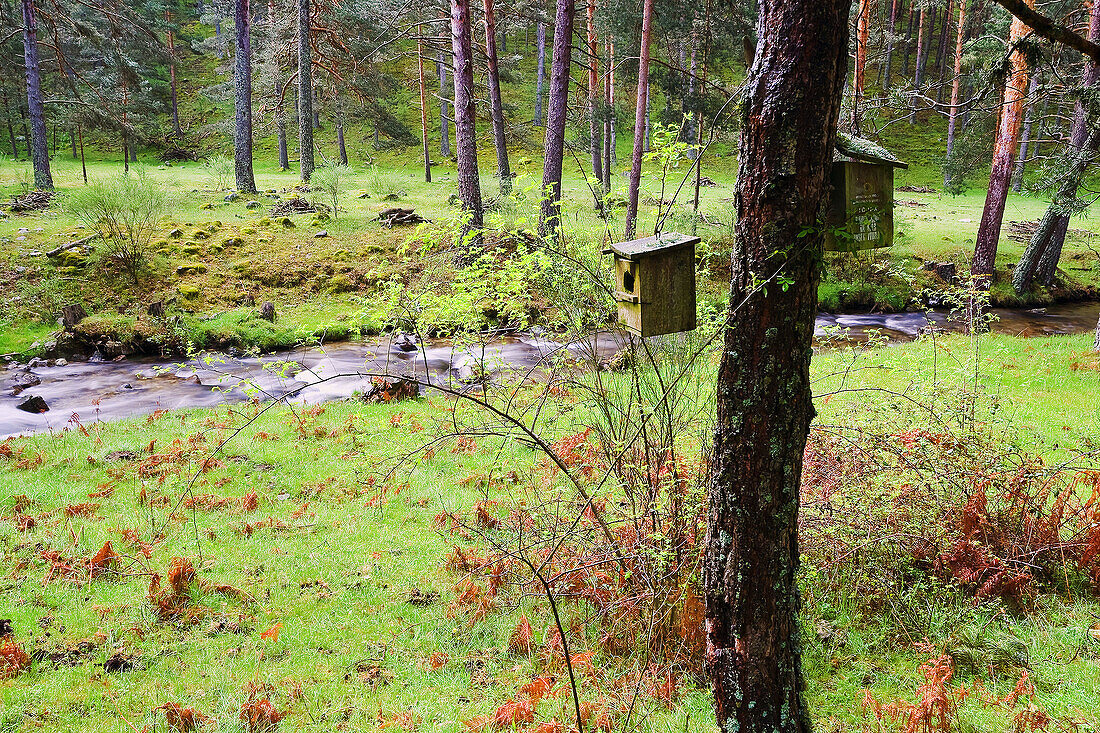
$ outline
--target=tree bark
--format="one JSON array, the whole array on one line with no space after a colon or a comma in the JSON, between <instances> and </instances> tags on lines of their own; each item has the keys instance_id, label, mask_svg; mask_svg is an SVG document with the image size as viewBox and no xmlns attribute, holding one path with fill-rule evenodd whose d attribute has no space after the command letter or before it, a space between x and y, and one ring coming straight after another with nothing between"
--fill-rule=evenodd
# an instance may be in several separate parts
<instances>
[{"instance_id":1,"label":"tree bark","mask_svg":"<svg viewBox=\"0 0 1100 733\"><path fill-rule=\"evenodd\" d=\"M537 64L536 93L534 109L534 119L533 121L536 126L543 126L543 92L545 71L546 39L546 31L545 24L540 21L537 24L536 38L537 36Z\"/></svg>"},{"instance_id":2,"label":"tree bark","mask_svg":"<svg viewBox=\"0 0 1100 733\"><path fill-rule=\"evenodd\" d=\"M286 117L283 99L284 84L280 81L281 68L279 63L273 60L272 64L273 74L272 79L274 90L275 107L273 114L276 127L280 171L289 171L289 160L286 125ZM274 0L268 0L268 17L269 45L272 50L278 47L279 38L275 5Z\"/></svg>"},{"instance_id":3,"label":"tree bark","mask_svg":"<svg viewBox=\"0 0 1100 733\"><path fill-rule=\"evenodd\" d=\"M954 74L952 82L952 88L949 115L945 159L950 160L954 148L957 124L959 116L959 98L964 41L967 0L961 0L960 4L954 63ZM949 174L945 170L944 187L950 186Z\"/></svg>"},{"instance_id":4,"label":"tree bark","mask_svg":"<svg viewBox=\"0 0 1100 733\"><path fill-rule=\"evenodd\" d=\"M451 27L454 74L454 111L456 133L457 171L458 192L466 217L462 229L462 242L464 251L470 246L480 246L483 221L483 213L477 157L473 69L469 0L451 0ZM466 261L466 257L462 254L460 261Z\"/></svg>"},{"instance_id":5,"label":"tree bark","mask_svg":"<svg viewBox=\"0 0 1100 733\"><path fill-rule=\"evenodd\" d=\"M603 180L602 161L603 154L602 127L600 120L600 110L601 90L599 82L599 53L595 23L596 0L587 0L586 23L588 50L587 68L588 76L589 125L590 141L590 154L594 180L593 191L596 209L603 212L602 184Z\"/></svg>"},{"instance_id":6,"label":"tree bark","mask_svg":"<svg viewBox=\"0 0 1100 733\"><path fill-rule=\"evenodd\" d=\"M890 90L892 83L894 44L894 38L896 31L899 8L902 0L892 0L890 7L890 12L887 31L885 58L885 67L883 77L883 86L885 92Z\"/></svg>"},{"instance_id":7,"label":"tree bark","mask_svg":"<svg viewBox=\"0 0 1100 733\"><path fill-rule=\"evenodd\" d=\"M1070 220L1069 206L1075 200L1085 172L1100 146L1100 126L1081 99L1075 104L1075 113L1069 148L1073 157L1069 168L1065 173L1052 201L1013 272L1013 287L1020 294L1026 293L1036 280L1048 287L1053 281ZM1100 64L1091 60L1084 72L1081 85L1085 90L1095 90L1100 84ZM1092 42L1100 41L1100 3L1094 3L1090 13L1088 40Z\"/></svg>"},{"instance_id":8,"label":"tree bark","mask_svg":"<svg viewBox=\"0 0 1100 733\"><path fill-rule=\"evenodd\" d=\"M637 92L635 110L635 122L628 195L628 205L625 226L625 240L631 240L635 238L638 213L638 206L643 152L648 136L648 92L651 30L653 11L653 0L644 0L639 54Z\"/></svg>"},{"instance_id":9,"label":"tree bark","mask_svg":"<svg viewBox=\"0 0 1100 733\"><path fill-rule=\"evenodd\" d=\"M53 189L54 185L50 168L47 131L45 124L41 74L38 51L35 9L33 0L22 0L24 53L28 116L30 117L30 136L28 144L33 165L36 189L43 190Z\"/></svg>"},{"instance_id":10,"label":"tree bark","mask_svg":"<svg viewBox=\"0 0 1100 733\"><path fill-rule=\"evenodd\" d=\"M432 181L428 129L428 111L429 105L426 88L424 72L423 53L423 32L422 27L418 27L417 48L418 82L421 106L422 139L425 181L429 183Z\"/></svg>"},{"instance_id":11,"label":"tree bark","mask_svg":"<svg viewBox=\"0 0 1100 733\"><path fill-rule=\"evenodd\" d=\"M986 279L984 285L991 284L1001 227L1018 140L1029 75L1029 70L1026 57L1020 50L1012 52L1011 69L1005 83L1004 97L995 142L989 187L981 221L976 235L975 250L971 268L973 276ZM1029 30L1021 20L1014 19L1010 29L1009 47L1014 46ZM1033 4L1035 0L1026 0Z\"/></svg>"},{"instance_id":12,"label":"tree bark","mask_svg":"<svg viewBox=\"0 0 1100 733\"><path fill-rule=\"evenodd\" d=\"M249 0L235 0L235 33L236 39L234 85L235 91L235 132L234 149L236 188L243 193L255 193L257 189L253 169L253 155L251 93L251 61Z\"/></svg>"},{"instance_id":13,"label":"tree bark","mask_svg":"<svg viewBox=\"0 0 1100 733\"><path fill-rule=\"evenodd\" d=\"M852 112L850 130L852 135L861 137L861 109L864 92L865 74L869 36L870 14L870 0L860 0L857 15L857 32L855 62L853 82Z\"/></svg>"},{"instance_id":14,"label":"tree bark","mask_svg":"<svg viewBox=\"0 0 1100 733\"><path fill-rule=\"evenodd\" d=\"M1039 84L1039 74L1033 74L1030 83L1027 95L1026 111L1021 134L1018 155L1013 171L1011 182L1012 191L1019 193L1022 189L1023 179L1026 169L1028 151L1033 123L1033 112Z\"/></svg>"},{"instance_id":15,"label":"tree bark","mask_svg":"<svg viewBox=\"0 0 1100 733\"><path fill-rule=\"evenodd\" d=\"M449 105L447 93L447 75L444 54L440 51L438 63L437 62L440 88L440 107L441 137L440 148L442 156L448 158L452 157L452 151L450 142L449 129L451 123L448 112Z\"/></svg>"},{"instance_id":16,"label":"tree bark","mask_svg":"<svg viewBox=\"0 0 1100 733\"><path fill-rule=\"evenodd\" d=\"M312 62L310 44L310 0L298 0L298 63L299 69L298 116L300 159L300 177L303 182L308 182L315 168L314 146L312 120L313 116L312 104L313 96L312 71Z\"/></svg>"},{"instance_id":17,"label":"tree bark","mask_svg":"<svg viewBox=\"0 0 1100 733\"><path fill-rule=\"evenodd\" d=\"M921 92L926 53L925 37L926 33L927 8L920 8L918 35L916 41L916 57L914 69L914 96L911 107L909 120L909 124L915 124L916 120L917 95Z\"/></svg>"},{"instance_id":18,"label":"tree bark","mask_svg":"<svg viewBox=\"0 0 1100 733\"><path fill-rule=\"evenodd\" d=\"M612 78L612 69L614 64L613 43L607 41L608 72L604 75L603 153L603 164L602 168L603 176L602 185L605 196L611 189L611 181L612 159L614 143L613 118L614 120Z\"/></svg>"},{"instance_id":19,"label":"tree bark","mask_svg":"<svg viewBox=\"0 0 1100 733\"><path fill-rule=\"evenodd\" d=\"M337 94L334 81L334 125L337 138L338 152L339 160L342 165L348 166L348 159L345 137L344 120L344 111L342 103Z\"/></svg>"},{"instance_id":20,"label":"tree bark","mask_svg":"<svg viewBox=\"0 0 1100 733\"><path fill-rule=\"evenodd\" d=\"M167 33L167 45L170 81L170 108L173 130L177 137L182 136L182 131L179 120L178 103L174 33L171 23L171 15L169 9L164 9L164 16Z\"/></svg>"},{"instance_id":21,"label":"tree bark","mask_svg":"<svg viewBox=\"0 0 1100 733\"><path fill-rule=\"evenodd\" d=\"M547 122L544 143L544 167L542 185L542 193L538 231L544 237L558 232L560 225L560 206L562 174L564 157L564 144L572 54L572 40L575 16L575 6L573 0L558 0L554 31L550 87L547 108Z\"/></svg>"},{"instance_id":22,"label":"tree bark","mask_svg":"<svg viewBox=\"0 0 1100 733\"><path fill-rule=\"evenodd\" d=\"M510 169L505 131L505 122L500 89L496 40L496 17L494 0L484 0L484 6L486 26L485 37L485 46L488 72L487 77L490 102L490 109L501 196L510 195L512 188L512 174Z\"/></svg>"},{"instance_id":23,"label":"tree bark","mask_svg":"<svg viewBox=\"0 0 1100 733\"><path fill-rule=\"evenodd\" d=\"M800 604L796 579L799 563L797 523L803 453L813 412L809 370L823 244L818 225L829 189L836 130L847 69L849 1L845 0L760 0L756 57L744 89L736 197L737 216L731 278L730 315L725 327L717 395L718 415L708 496L708 526L703 567L708 674L714 690L718 726L722 731L742 733L807 733L812 729L804 697L798 615ZM787 284L759 283L760 278L774 278L777 272Z\"/></svg>"},{"instance_id":24,"label":"tree bark","mask_svg":"<svg viewBox=\"0 0 1100 733\"><path fill-rule=\"evenodd\" d=\"M917 13L917 0L911 0L909 13L902 75L906 78L909 74L911 54L913 49L913 35Z\"/></svg>"}]
</instances>

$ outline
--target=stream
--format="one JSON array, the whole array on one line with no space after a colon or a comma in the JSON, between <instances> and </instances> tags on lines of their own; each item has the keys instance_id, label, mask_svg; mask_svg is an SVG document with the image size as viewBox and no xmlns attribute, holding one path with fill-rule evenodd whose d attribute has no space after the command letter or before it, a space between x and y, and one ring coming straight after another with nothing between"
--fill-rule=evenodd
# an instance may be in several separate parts
<instances>
[{"instance_id":1,"label":"stream","mask_svg":"<svg viewBox=\"0 0 1100 733\"><path fill-rule=\"evenodd\" d=\"M257 398L270 400L286 397L297 403L314 404L369 391L373 383L368 374L388 374L415 377L436 384L462 385L473 377L480 361L489 372L505 369L537 369L547 356L565 349L577 358L608 358L620 351L623 342L613 333L604 333L591 340L565 345L534 335L503 336L476 352L444 341L429 341L420 348L407 337L309 347L257 357L233 357L223 354L204 354L185 362L150 358L130 358L119 361L75 362L52 366L0 365L0 437L59 431L75 424L146 415L158 410L209 407ZM950 321L944 312L844 315L818 314L814 336L820 341L841 329L848 340L861 341L876 333L895 343L913 340L933 326L942 331L962 331L961 324ZM1100 302L1065 304L1030 310L994 309L993 331L1022 337L1040 337L1092 332L1096 327ZM30 397L41 397L50 409L40 414L24 412L16 407ZM13 390L13 385L31 383L22 390Z\"/></svg>"}]
</instances>

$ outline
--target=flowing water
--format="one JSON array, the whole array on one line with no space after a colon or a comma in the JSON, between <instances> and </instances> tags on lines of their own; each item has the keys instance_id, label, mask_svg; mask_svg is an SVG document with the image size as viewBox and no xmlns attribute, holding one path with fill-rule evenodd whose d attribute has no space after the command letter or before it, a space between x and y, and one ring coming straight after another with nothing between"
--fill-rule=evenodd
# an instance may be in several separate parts
<instances>
[{"instance_id":1,"label":"flowing water","mask_svg":"<svg viewBox=\"0 0 1100 733\"><path fill-rule=\"evenodd\" d=\"M215 406L257 398L263 400L285 398L299 403L314 404L370 391L378 374L404 375L461 388L481 373L504 369L537 370L549 356L566 350L574 356L606 358L618 352L622 344L613 334L602 334L591 342L564 345L534 336L503 337L484 347L462 347L439 341L425 344L422 349L401 338L304 348L260 357L235 357L211 353L183 362L138 358L112 362L74 362L62 366L0 367L0 437L63 430L77 420L83 423L145 415L158 410ZM819 340L835 338L838 332L851 340L862 340L877 332L893 342L910 341L932 328L960 332L963 326L939 312L917 313L845 315L819 314L815 334ZM993 309L992 330L1022 337L1050 336L1092 332L1096 327L1100 302L1058 305L1034 310ZM41 397L51 409L41 414L26 413L16 407L30 396ZM28 374L40 381L16 396L7 385L14 379L27 379Z\"/></svg>"}]
</instances>

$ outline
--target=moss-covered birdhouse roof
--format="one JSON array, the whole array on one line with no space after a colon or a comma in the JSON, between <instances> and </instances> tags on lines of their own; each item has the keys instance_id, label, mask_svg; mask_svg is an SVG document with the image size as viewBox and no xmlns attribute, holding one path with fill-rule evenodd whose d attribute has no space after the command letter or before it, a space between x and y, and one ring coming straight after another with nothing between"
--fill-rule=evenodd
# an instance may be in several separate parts
<instances>
[{"instance_id":1,"label":"moss-covered birdhouse roof","mask_svg":"<svg viewBox=\"0 0 1100 733\"><path fill-rule=\"evenodd\" d=\"M908 169L908 164L898 159L882 146L870 140L844 133L838 132L835 148L834 162L861 162L888 165L899 168Z\"/></svg>"}]
</instances>

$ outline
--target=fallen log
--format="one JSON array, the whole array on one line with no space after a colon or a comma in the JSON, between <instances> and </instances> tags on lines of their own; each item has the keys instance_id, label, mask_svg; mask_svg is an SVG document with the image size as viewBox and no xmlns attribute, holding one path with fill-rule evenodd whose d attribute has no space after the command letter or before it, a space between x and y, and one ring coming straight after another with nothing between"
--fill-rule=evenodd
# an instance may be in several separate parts
<instances>
[{"instance_id":1,"label":"fallen log","mask_svg":"<svg viewBox=\"0 0 1100 733\"><path fill-rule=\"evenodd\" d=\"M54 257L66 251L88 243L99 237L99 234L93 234L89 236L75 241L66 243L46 252L47 257Z\"/></svg>"}]
</instances>

